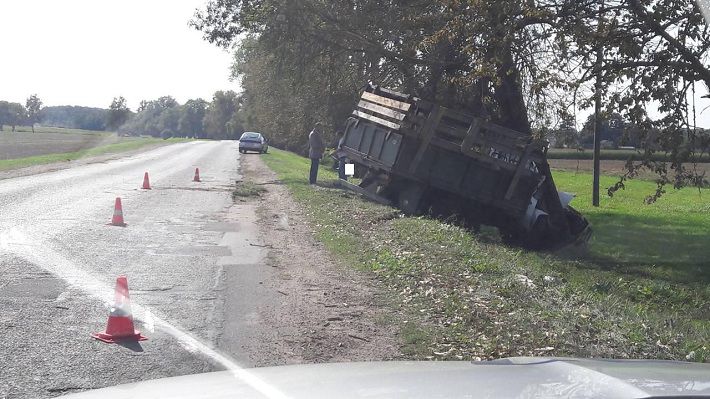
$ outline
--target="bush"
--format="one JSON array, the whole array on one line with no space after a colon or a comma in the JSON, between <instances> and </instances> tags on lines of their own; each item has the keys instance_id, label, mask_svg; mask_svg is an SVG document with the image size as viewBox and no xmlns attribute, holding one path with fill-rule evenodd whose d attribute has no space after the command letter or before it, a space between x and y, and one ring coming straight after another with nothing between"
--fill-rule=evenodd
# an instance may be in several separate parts
<instances>
[{"instance_id":1,"label":"bush","mask_svg":"<svg viewBox=\"0 0 710 399\"><path fill-rule=\"evenodd\" d=\"M161 132L160 136L163 140L168 139L173 137L173 132L169 129L165 129Z\"/></svg>"}]
</instances>

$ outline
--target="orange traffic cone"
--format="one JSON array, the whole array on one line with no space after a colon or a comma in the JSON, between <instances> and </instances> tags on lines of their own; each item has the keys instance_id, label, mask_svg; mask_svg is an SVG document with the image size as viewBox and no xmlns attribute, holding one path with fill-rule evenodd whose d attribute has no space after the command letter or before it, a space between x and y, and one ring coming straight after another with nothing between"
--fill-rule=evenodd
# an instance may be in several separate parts
<instances>
[{"instance_id":1,"label":"orange traffic cone","mask_svg":"<svg viewBox=\"0 0 710 399\"><path fill-rule=\"evenodd\" d=\"M201 182L199 172L199 168L196 168L195 171L195 173L193 181L196 182Z\"/></svg>"},{"instance_id":2,"label":"orange traffic cone","mask_svg":"<svg viewBox=\"0 0 710 399\"><path fill-rule=\"evenodd\" d=\"M150 190L151 188L149 180L149 176L148 172L145 172L143 182L142 189Z\"/></svg>"},{"instance_id":3,"label":"orange traffic cone","mask_svg":"<svg viewBox=\"0 0 710 399\"><path fill-rule=\"evenodd\" d=\"M131 309L127 281L126 276L119 276L116 281L114 304L110 312L105 332L93 333L90 335L94 338L107 343L114 343L125 340L138 341L147 340L145 336L141 335L139 331L135 329Z\"/></svg>"},{"instance_id":4,"label":"orange traffic cone","mask_svg":"<svg viewBox=\"0 0 710 399\"><path fill-rule=\"evenodd\" d=\"M115 201L114 213L110 225L124 227L128 225L124 222L122 207L121 200L118 196Z\"/></svg>"}]
</instances>

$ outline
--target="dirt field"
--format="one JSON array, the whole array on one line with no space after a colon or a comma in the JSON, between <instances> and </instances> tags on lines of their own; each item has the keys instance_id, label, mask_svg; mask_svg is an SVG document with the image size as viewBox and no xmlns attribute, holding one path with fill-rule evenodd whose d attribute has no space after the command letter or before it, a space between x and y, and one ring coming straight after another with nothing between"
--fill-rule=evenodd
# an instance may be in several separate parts
<instances>
[{"instance_id":1,"label":"dirt field","mask_svg":"<svg viewBox=\"0 0 710 399\"><path fill-rule=\"evenodd\" d=\"M587 173L591 173L593 169L593 160L574 160L548 159L549 162L552 169L571 171L577 171ZM619 176L624 173L624 170L626 162L617 160L602 160L601 163L602 174L614 176ZM700 163L696 165L698 172L703 173L701 172L705 171L706 176L710 176L710 163ZM650 172L645 172L640 177L652 179L656 176ZM690 165L688 166L692 168L694 166Z\"/></svg>"},{"instance_id":2,"label":"dirt field","mask_svg":"<svg viewBox=\"0 0 710 399\"><path fill-rule=\"evenodd\" d=\"M39 132L35 133L27 132L11 132L7 131L0 132L0 160L14 159L47 154L73 152L108 144L113 144L122 140L114 134L96 133L65 133Z\"/></svg>"}]
</instances>

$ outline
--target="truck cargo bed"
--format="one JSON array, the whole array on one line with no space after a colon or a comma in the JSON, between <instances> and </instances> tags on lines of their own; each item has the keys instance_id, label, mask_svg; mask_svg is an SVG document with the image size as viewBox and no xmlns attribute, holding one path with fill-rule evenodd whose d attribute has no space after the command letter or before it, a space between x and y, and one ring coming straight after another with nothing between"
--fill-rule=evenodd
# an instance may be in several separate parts
<instances>
[{"instance_id":1,"label":"truck cargo bed","mask_svg":"<svg viewBox=\"0 0 710 399\"><path fill-rule=\"evenodd\" d=\"M409 213L422 213L436 209L436 213L447 213L459 215L472 224L488 224L498 227L504 236L514 243L535 248L551 248L588 238L589 228L587 221L559 198L546 159L547 143L463 112L449 109L408 95L370 85L365 88L355 109L346 124L343 150L348 158L368 171L361 187L383 196Z\"/></svg>"}]
</instances>

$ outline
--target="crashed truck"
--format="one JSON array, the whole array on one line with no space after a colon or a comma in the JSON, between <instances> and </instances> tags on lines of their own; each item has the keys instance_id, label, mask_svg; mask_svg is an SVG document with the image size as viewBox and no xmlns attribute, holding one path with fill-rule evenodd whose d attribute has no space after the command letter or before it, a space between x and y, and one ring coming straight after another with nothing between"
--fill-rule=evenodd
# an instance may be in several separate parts
<instances>
[{"instance_id":1,"label":"crashed truck","mask_svg":"<svg viewBox=\"0 0 710 399\"><path fill-rule=\"evenodd\" d=\"M485 225L497 227L503 239L508 243L532 249L555 249L571 244L585 243L592 232L586 219L569 205L573 195L557 191L546 158L547 142L495 124L475 116L411 96L369 84L364 89L356 108L346 122L342 151L355 166L362 180L358 187L344 181L340 183L375 200L397 206L406 214L420 215L427 213L437 216L454 217L465 225L475 228Z\"/></svg>"}]
</instances>

